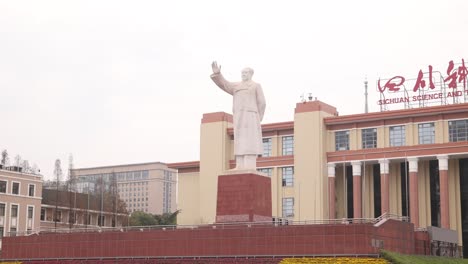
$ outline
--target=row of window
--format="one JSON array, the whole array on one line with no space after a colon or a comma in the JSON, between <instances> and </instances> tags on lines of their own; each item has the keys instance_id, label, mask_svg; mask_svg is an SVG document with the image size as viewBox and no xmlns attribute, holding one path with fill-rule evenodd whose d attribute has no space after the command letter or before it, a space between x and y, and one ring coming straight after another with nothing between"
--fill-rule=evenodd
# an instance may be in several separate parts
<instances>
[{"instance_id":1,"label":"row of window","mask_svg":"<svg viewBox=\"0 0 468 264\"><path fill-rule=\"evenodd\" d=\"M148 203L143 204L145 203L133 203L135 204L130 203L129 205L128 203L128 207L141 207L146 206L147 208L148 204Z\"/></svg>"},{"instance_id":2,"label":"row of window","mask_svg":"<svg viewBox=\"0 0 468 264\"><path fill-rule=\"evenodd\" d=\"M282 155L293 155L294 153L294 137L292 136L283 136L282 139ZM263 138L263 152L262 157L268 157L272 156L272 138Z\"/></svg>"},{"instance_id":3,"label":"row of window","mask_svg":"<svg viewBox=\"0 0 468 264\"><path fill-rule=\"evenodd\" d=\"M16 182L12 181L11 184L11 189L10 194L19 195L20 195L20 182ZM5 193L6 195L8 188L8 181L4 180L0 180L0 193ZM33 197L34 197L35 193L35 185L33 184L29 184L28 187L28 196Z\"/></svg>"},{"instance_id":4,"label":"row of window","mask_svg":"<svg viewBox=\"0 0 468 264\"><path fill-rule=\"evenodd\" d=\"M137 193L133 193L133 196L132 193L124 193L120 194L120 197L128 197L147 196L149 195L147 191L145 196L145 193L143 192L139 192Z\"/></svg>"},{"instance_id":5,"label":"row of window","mask_svg":"<svg viewBox=\"0 0 468 264\"><path fill-rule=\"evenodd\" d=\"M468 120L458 120L454 121L449 121L449 142L468 141ZM424 123L418 125L418 132L419 144L431 144L435 143L435 128L434 123ZM389 128L390 144L391 147L404 146L406 143L406 130L404 125L392 126ZM366 129L362 129L362 149L377 148L377 128L368 128ZM349 150L349 130L343 131L335 131L335 150ZM282 136L282 155L294 155L294 136ZM272 154L272 138L263 138L263 157L270 157Z\"/></svg>"},{"instance_id":6,"label":"row of window","mask_svg":"<svg viewBox=\"0 0 468 264\"><path fill-rule=\"evenodd\" d=\"M468 141L468 120L458 120L454 121L449 121L449 141L451 142ZM432 123L424 123L418 124L418 144L435 144L435 125ZM406 132L404 124L399 126L393 126L389 127L389 143L391 147L406 146ZM361 129L362 143L362 149L377 148L377 129L374 128ZM344 131L335 131L335 151L349 150L349 129Z\"/></svg>"},{"instance_id":7,"label":"row of window","mask_svg":"<svg viewBox=\"0 0 468 264\"><path fill-rule=\"evenodd\" d=\"M4 203L0 203L0 218L4 221L1 221L0 230L0 239L4 236L4 232L5 218L7 214L7 205ZM9 220L10 219L12 219L18 218L19 214L19 205L17 204L10 204ZM34 214L34 206L27 206L26 211L27 215L27 219L31 219L32 221ZM10 224L10 232L14 232L12 233L13 237L15 232L17 231L17 225L15 224ZM18 223L17 219L14 221L11 222ZM31 229L28 225L27 230L31 230Z\"/></svg>"},{"instance_id":8,"label":"row of window","mask_svg":"<svg viewBox=\"0 0 468 264\"><path fill-rule=\"evenodd\" d=\"M133 182L123 183L119 183L118 186L120 188L126 187L139 186L148 185L148 181L144 181L146 182Z\"/></svg>"},{"instance_id":9,"label":"row of window","mask_svg":"<svg viewBox=\"0 0 468 264\"><path fill-rule=\"evenodd\" d=\"M272 176L272 173L273 169L271 168L260 168L256 170L258 170L258 171L263 173L270 177Z\"/></svg>"},{"instance_id":10,"label":"row of window","mask_svg":"<svg viewBox=\"0 0 468 264\"><path fill-rule=\"evenodd\" d=\"M129 199L125 199L123 200L127 203L134 202L140 202L140 198L135 198L131 199L131 198ZM142 202L146 200L147 201L148 201L148 197L145 198L147 199L141 198L141 200Z\"/></svg>"},{"instance_id":11,"label":"row of window","mask_svg":"<svg viewBox=\"0 0 468 264\"><path fill-rule=\"evenodd\" d=\"M143 170L141 171L133 171L125 172L109 173L97 174L81 175L78 177L78 181L81 182L93 182L98 180L102 180L106 182L112 181L110 180L115 177L118 181L126 181L141 180L148 179L149 177L149 171L147 170Z\"/></svg>"},{"instance_id":12,"label":"row of window","mask_svg":"<svg viewBox=\"0 0 468 264\"><path fill-rule=\"evenodd\" d=\"M141 191L139 190L143 191L144 190L143 186L142 188L138 187L139 188L118 188L118 191L121 192L128 192L137 191ZM145 190L148 190L148 188L147 186Z\"/></svg>"},{"instance_id":13,"label":"row of window","mask_svg":"<svg viewBox=\"0 0 468 264\"><path fill-rule=\"evenodd\" d=\"M97 225L100 226L104 226L105 224L105 216L103 215L96 215L94 218L91 214L83 215L82 216L82 221L79 221L78 216L77 218L76 212L70 212L69 217L70 218L71 216L71 219L75 219L75 224L93 225L94 219L97 219ZM55 210L55 220L51 218L50 219L51 221L64 222L64 220L62 217L62 212L61 210L57 210L56 212ZM41 208L41 212L40 219L42 221L46 221L47 217L46 216L46 210L45 208Z\"/></svg>"},{"instance_id":14,"label":"row of window","mask_svg":"<svg viewBox=\"0 0 468 264\"><path fill-rule=\"evenodd\" d=\"M281 171L282 185L284 187L290 187L294 186L294 167L290 166L288 167L281 167ZM271 178L273 169L271 168L259 168L258 171L264 173Z\"/></svg>"}]
</instances>

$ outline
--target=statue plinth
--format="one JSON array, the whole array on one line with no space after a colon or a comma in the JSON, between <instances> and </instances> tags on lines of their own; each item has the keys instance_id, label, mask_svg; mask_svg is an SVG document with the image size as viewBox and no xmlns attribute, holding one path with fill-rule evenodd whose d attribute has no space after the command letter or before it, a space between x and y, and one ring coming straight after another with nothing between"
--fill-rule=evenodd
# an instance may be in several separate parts
<instances>
[{"instance_id":1,"label":"statue plinth","mask_svg":"<svg viewBox=\"0 0 468 264\"><path fill-rule=\"evenodd\" d=\"M262 173L252 170L232 170L218 176L217 204L216 219L216 223L249 222L253 222L272 221L271 178Z\"/></svg>"}]
</instances>

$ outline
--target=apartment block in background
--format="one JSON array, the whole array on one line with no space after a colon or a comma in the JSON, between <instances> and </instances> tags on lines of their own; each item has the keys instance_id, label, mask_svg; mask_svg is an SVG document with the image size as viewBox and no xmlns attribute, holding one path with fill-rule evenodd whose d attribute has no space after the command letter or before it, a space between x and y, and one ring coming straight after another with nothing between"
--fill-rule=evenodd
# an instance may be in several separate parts
<instances>
[{"instance_id":1,"label":"apartment block in background","mask_svg":"<svg viewBox=\"0 0 468 264\"><path fill-rule=\"evenodd\" d=\"M171 213L177 210L176 200L177 180L177 170L168 168L166 164L158 162L122 165L108 166L89 168L80 168L72 170L72 176L76 178L78 192L85 193L92 193L99 189L101 184L106 188L111 188L111 186L116 185L120 198L126 203L128 212L140 211L155 214Z\"/></svg>"}]
</instances>

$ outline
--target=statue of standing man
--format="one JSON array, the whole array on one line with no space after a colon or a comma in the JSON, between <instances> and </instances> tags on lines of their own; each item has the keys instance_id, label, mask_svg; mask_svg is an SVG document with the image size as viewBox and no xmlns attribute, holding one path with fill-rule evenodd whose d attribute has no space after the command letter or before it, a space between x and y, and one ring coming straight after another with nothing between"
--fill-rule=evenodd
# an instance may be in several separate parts
<instances>
[{"instance_id":1,"label":"statue of standing man","mask_svg":"<svg viewBox=\"0 0 468 264\"><path fill-rule=\"evenodd\" d=\"M264 114L266 104L263 92L260 84L253 82L252 78L254 71L250 68L243 69L241 73L242 82L228 82L221 73L221 66L218 66L216 60L212 64L213 73L211 77L215 84L223 90L233 96L234 148L234 153L236 161L236 170L256 169L256 162L257 156L263 153L262 133L261 124Z\"/></svg>"}]
</instances>

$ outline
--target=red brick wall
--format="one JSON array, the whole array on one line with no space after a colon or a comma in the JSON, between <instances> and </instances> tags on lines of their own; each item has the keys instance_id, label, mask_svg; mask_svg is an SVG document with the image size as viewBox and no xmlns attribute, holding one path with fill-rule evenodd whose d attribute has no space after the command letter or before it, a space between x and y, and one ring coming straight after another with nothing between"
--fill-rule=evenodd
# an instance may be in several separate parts
<instances>
[{"instance_id":1,"label":"red brick wall","mask_svg":"<svg viewBox=\"0 0 468 264\"><path fill-rule=\"evenodd\" d=\"M97 259L81 260L48 260L22 261L22 264L84 264L82 263L91 264L126 264L130 263L135 264L181 264L179 263L188 264L240 264L244 263L249 264L253 263L264 264L278 264L283 258L275 258L261 257L255 258L251 257L247 258L232 258L224 257L216 258L212 258L188 258L156 259L157 258L149 259L109 259L101 260Z\"/></svg>"},{"instance_id":2,"label":"red brick wall","mask_svg":"<svg viewBox=\"0 0 468 264\"><path fill-rule=\"evenodd\" d=\"M426 232L419 231L414 233L415 237L415 254L422 255L429 255L431 254L430 249L430 241L429 234Z\"/></svg>"},{"instance_id":3,"label":"red brick wall","mask_svg":"<svg viewBox=\"0 0 468 264\"><path fill-rule=\"evenodd\" d=\"M372 240L382 240L384 249L404 253L415 253L413 224L393 220L389 220L378 228L370 224L326 225L262 226L228 226L216 225L216 229L210 226L193 229L164 230L90 233L60 234L45 234L22 237L4 237L3 242L2 258L9 259L44 258L118 257L141 256L217 256L262 255L273 256L277 255L352 254L378 254L379 248L373 247Z\"/></svg>"}]
</instances>

